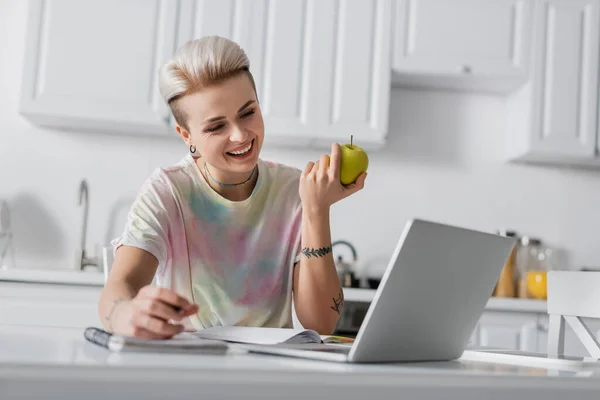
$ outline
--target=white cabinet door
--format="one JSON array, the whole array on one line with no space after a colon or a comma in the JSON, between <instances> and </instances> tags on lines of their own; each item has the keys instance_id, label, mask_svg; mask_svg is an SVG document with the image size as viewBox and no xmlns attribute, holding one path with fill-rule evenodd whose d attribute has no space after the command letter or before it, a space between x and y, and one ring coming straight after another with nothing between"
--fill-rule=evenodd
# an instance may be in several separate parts
<instances>
[{"instance_id":1,"label":"white cabinet door","mask_svg":"<svg viewBox=\"0 0 600 400\"><path fill-rule=\"evenodd\" d=\"M537 0L535 12L535 33L532 82L529 88L513 98L508 104L508 148L510 158L523 161L563 164L600 164L597 154L597 129L600 16L600 0Z\"/></svg>"},{"instance_id":2,"label":"white cabinet door","mask_svg":"<svg viewBox=\"0 0 600 400\"><path fill-rule=\"evenodd\" d=\"M482 316L474 333L478 336L473 339L473 343L480 346L493 347L534 352L537 350L538 322L536 314L518 313L490 311L486 311Z\"/></svg>"},{"instance_id":3,"label":"white cabinet door","mask_svg":"<svg viewBox=\"0 0 600 400\"><path fill-rule=\"evenodd\" d=\"M310 57L305 64L306 75L310 81L309 115L313 116L315 123L313 127L318 143L329 146L332 141L344 143L350 142L350 134L354 135L357 145L366 148L383 146L388 126L388 113L391 84L391 0L359 1L341 0L315 3L310 7L309 20L312 24L310 41Z\"/></svg>"},{"instance_id":4,"label":"white cabinet door","mask_svg":"<svg viewBox=\"0 0 600 400\"><path fill-rule=\"evenodd\" d=\"M255 57L253 72L257 75L258 89L266 124L267 140L277 143L312 143L329 146L332 141L348 142L351 134L355 136L357 144L368 148L381 146L384 142L387 130L390 84L390 0L362 1L358 2L345 0L335 1L300 0L292 2L269 1L265 2L264 23L255 26L262 32L253 32L253 38L264 34L264 40L253 41L250 47Z\"/></svg>"},{"instance_id":5,"label":"white cabinet door","mask_svg":"<svg viewBox=\"0 0 600 400\"><path fill-rule=\"evenodd\" d=\"M230 39L240 44L247 54L250 60L250 66L257 85L260 83L262 75L262 56L264 36L263 32L265 19L264 15L266 8L266 0L254 0L250 2L237 0L186 0L182 3L185 8L181 15L192 15L191 31L181 35L188 40L200 38L204 36L216 35Z\"/></svg>"},{"instance_id":6,"label":"white cabinet door","mask_svg":"<svg viewBox=\"0 0 600 400\"><path fill-rule=\"evenodd\" d=\"M307 18L308 1L297 1L286 3L263 0L249 1L229 0L196 0L191 3L193 20L189 39L196 39L210 35L218 35L235 41L244 49L250 59L250 68L256 84L258 97L265 123L267 142L281 142L300 144L309 144L312 138L309 119L307 115L308 94L305 70L306 46L301 45L310 34Z\"/></svg>"},{"instance_id":7,"label":"white cabinet door","mask_svg":"<svg viewBox=\"0 0 600 400\"><path fill-rule=\"evenodd\" d=\"M265 6L264 20L254 26L256 33L263 37L262 48L255 50L255 55L261 54L260 61L256 61L252 70L257 76L257 91L265 121L266 143L286 143L309 144L313 136L314 118L310 115L311 97L311 80L310 67L313 32L309 17L317 5L311 1L296 1L290 2L268 1ZM330 2L326 2L322 8L326 9Z\"/></svg>"},{"instance_id":8,"label":"white cabinet door","mask_svg":"<svg viewBox=\"0 0 600 400\"><path fill-rule=\"evenodd\" d=\"M102 287L54 284L7 282L0 282L0 326L25 326L48 327L83 328L91 326L102 326L98 311L98 303Z\"/></svg>"},{"instance_id":9,"label":"white cabinet door","mask_svg":"<svg viewBox=\"0 0 600 400\"><path fill-rule=\"evenodd\" d=\"M307 145L313 143L329 146L332 141L347 142L353 134L357 145L369 148L382 146L387 132L390 83L390 44L391 0L363 1L358 2L345 0L333 1L300 0L291 2L260 0L251 2L235 0L198 0L194 2L192 38L198 38L207 35L220 35L238 42L247 53L251 63L250 69L256 81L259 100L265 121L266 144Z\"/></svg>"},{"instance_id":10,"label":"white cabinet door","mask_svg":"<svg viewBox=\"0 0 600 400\"><path fill-rule=\"evenodd\" d=\"M537 41L534 60L534 81L533 94L534 98L532 118L533 126L532 153L556 154L567 157L593 158L596 152L596 120L598 88L598 66L600 25L599 0L541 0L536 11L536 33Z\"/></svg>"},{"instance_id":11,"label":"white cabinet door","mask_svg":"<svg viewBox=\"0 0 600 400\"><path fill-rule=\"evenodd\" d=\"M528 73L531 39L532 0L496 0L492 1L470 0L396 0L394 24L394 47L393 68L397 73L433 76L454 76L461 75L479 77L485 79L498 78L523 82Z\"/></svg>"},{"instance_id":12,"label":"white cabinet door","mask_svg":"<svg viewBox=\"0 0 600 400\"><path fill-rule=\"evenodd\" d=\"M160 96L157 83L157 68L173 54L176 44L178 4L167 0L145 0L84 2L76 0L32 0L30 6L21 105L21 113L37 124L75 130L100 130L104 132L124 132L147 135L166 135L168 130L169 111Z\"/></svg>"}]
</instances>

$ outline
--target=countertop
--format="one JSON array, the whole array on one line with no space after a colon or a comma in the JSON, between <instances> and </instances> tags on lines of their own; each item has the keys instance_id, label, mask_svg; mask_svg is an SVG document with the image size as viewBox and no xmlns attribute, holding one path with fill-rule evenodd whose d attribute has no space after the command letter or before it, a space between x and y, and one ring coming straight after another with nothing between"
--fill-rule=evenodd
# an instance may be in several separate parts
<instances>
[{"instance_id":1,"label":"countertop","mask_svg":"<svg viewBox=\"0 0 600 400\"><path fill-rule=\"evenodd\" d=\"M0 281L41 283L56 284L62 284L82 286L95 286L99 287L104 285L104 277L103 273L94 271L86 272L71 270L45 269L14 269L0 269ZM546 301L541 300L508 298L491 297L486 306L486 310L528 312L543 313L547 313ZM345 288L344 291L345 300L357 302L371 302L376 291L372 289Z\"/></svg>"},{"instance_id":2,"label":"countertop","mask_svg":"<svg viewBox=\"0 0 600 400\"><path fill-rule=\"evenodd\" d=\"M600 364L575 369L541 366L513 365L487 361L475 361L467 357L454 361L421 363L356 365L252 354L235 349L224 355L127 353L113 353L85 341L81 329L6 327L0 327L0 388L4 397L79 399L106 398L148 399L181 398L251 398L303 399L333 398L350 399L403 398L436 399L440 398L487 399L521 398L550 400L567 398L571 400L596 398L600 390Z\"/></svg>"},{"instance_id":3,"label":"countertop","mask_svg":"<svg viewBox=\"0 0 600 400\"><path fill-rule=\"evenodd\" d=\"M490 297L486 306L486 310L505 311L519 311L526 312L547 313L547 306L546 301L542 300L512 298ZM366 302L371 302L373 299L376 291L372 289L344 288L345 301Z\"/></svg>"},{"instance_id":4,"label":"countertop","mask_svg":"<svg viewBox=\"0 0 600 400\"><path fill-rule=\"evenodd\" d=\"M0 281L41 283L78 285L81 286L104 286L104 274L95 270L91 271L79 271L72 269L39 269L17 268L0 268Z\"/></svg>"}]
</instances>

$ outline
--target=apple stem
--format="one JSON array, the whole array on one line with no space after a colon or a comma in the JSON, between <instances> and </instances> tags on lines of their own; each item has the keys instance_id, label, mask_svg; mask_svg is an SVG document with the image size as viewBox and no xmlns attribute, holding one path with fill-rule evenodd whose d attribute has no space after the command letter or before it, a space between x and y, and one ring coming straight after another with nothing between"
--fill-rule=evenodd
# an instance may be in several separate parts
<instances>
[{"instance_id":1,"label":"apple stem","mask_svg":"<svg viewBox=\"0 0 600 400\"><path fill-rule=\"evenodd\" d=\"M351 135L351 139L350 144L352 148L353 146L353 135Z\"/></svg>"}]
</instances>

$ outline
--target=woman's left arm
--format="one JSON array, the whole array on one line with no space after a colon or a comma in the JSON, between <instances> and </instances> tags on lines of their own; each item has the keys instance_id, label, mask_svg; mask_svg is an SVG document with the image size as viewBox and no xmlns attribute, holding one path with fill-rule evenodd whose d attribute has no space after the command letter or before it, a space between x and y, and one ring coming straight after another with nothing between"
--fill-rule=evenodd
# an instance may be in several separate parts
<instances>
[{"instance_id":1,"label":"woman's left arm","mask_svg":"<svg viewBox=\"0 0 600 400\"><path fill-rule=\"evenodd\" d=\"M297 317L304 328L313 329L322 334L331 334L335 329L344 305L343 291L336 270L332 252L332 244L330 228L330 207L336 202L362 189L366 178L366 173L361 174L354 183L347 186L341 184L339 175L341 150L338 143L332 145L331 157L324 155L315 163L309 162L300 178L300 195L302 203L302 226L301 259L294 269L293 280L294 302Z\"/></svg>"}]
</instances>

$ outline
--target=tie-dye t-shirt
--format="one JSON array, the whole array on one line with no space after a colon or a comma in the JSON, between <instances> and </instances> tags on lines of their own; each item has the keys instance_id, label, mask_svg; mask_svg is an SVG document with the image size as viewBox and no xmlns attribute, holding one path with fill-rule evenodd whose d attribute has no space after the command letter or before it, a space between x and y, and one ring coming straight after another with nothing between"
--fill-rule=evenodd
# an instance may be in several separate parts
<instances>
[{"instance_id":1,"label":"tie-dye t-shirt","mask_svg":"<svg viewBox=\"0 0 600 400\"><path fill-rule=\"evenodd\" d=\"M123 234L112 242L115 250L121 245L133 246L146 250L155 256L159 263L153 282L156 286L170 288L200 306L197 314L189 317L194 329L223 325L292 327L292 287L293 265L299 259L301 231L301 205L298 190L301 171L285 165L259 160L257 182L250 197L243 201L230 201L218 194L209 186L190 154L171 167L157 169L145 182L131 208Z\"/></svg>"}]
</instances>

